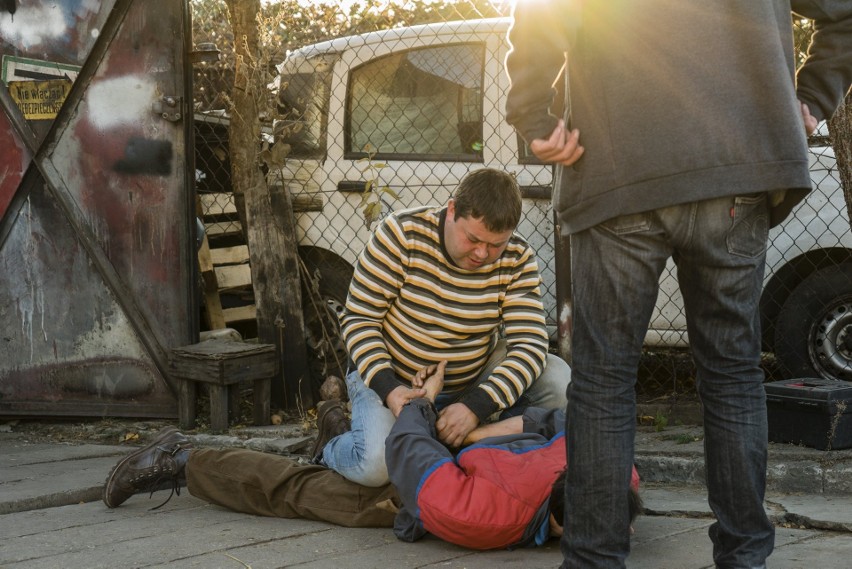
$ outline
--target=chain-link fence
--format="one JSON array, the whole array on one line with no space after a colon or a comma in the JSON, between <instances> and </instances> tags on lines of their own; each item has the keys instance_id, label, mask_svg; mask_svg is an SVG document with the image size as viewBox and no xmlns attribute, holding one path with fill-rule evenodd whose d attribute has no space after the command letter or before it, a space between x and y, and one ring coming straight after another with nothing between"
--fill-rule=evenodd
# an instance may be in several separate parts
<instances>
[{"instance_id":1,"label":"chain-link fence","mask_svg":"<svg viewBox=\"0 0 852 569\"><path fill-rule=\"evenodd\" d=\"M524 192L524 215L518 230L537 250L544 284L545 308L554 331L557 317L554 235L550 198L552 169L537 162L502 116L508 83L502 66L506 53L507 7L501 3L467 1L433 5L431 9L387 12L388 3L352 4L348 10L337 4L323 8L288 4L275 16L265 13L266 25L281 28L269 48L272 62L285 64L271 69L270 95L275 99L274 119L267 124L269 139L288 146L284 163L269 175L270 182L283 184L292 195L302 258L318 285L324 305L334 314L342 307L355 259L367 241L374 219L391 211L417 205L444 203L459 181L470 170L487 166L515 172ZM825 136L812 137L812 178L815 191L782 226L773 229L767 260L766 289L761 303L768 379L814 375L852 379L849 363L852 347L850 291L840 283L848 271L852 238L833 154ZM233 41L223 0L192 0L195 46L203 51L213 44L221 53L218 62L195 65L195 150L200 208L217 271L228 325L252 336L251 285L228 275L246 272L247 256L225 255L244 244L230 182L227 108L233 74ZM659 302L651 323L639 377L639 394L646 398L694 394L694 368L688 353L682 302L672 265L663 278ZM313 356L321 359L328 348L328 330L317 330L321 320L306 323ZM810 39L809 21L794 22L800 55ZM822 301L807 303L816 294Z\"/></svg>"}]
</instances>

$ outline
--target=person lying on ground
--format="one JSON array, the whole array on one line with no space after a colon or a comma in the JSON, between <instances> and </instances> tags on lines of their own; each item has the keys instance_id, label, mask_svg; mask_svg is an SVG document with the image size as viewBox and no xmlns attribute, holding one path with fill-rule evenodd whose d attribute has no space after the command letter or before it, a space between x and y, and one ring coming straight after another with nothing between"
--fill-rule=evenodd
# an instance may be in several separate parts
<instances>
[{"instance_id":1,"label":"person lying on ground","mask_svg":"<svg viewBox=\"0 0 852 569\"><path fill-rule=\"evenodd\" d=\"M562 409L526 408L524 414L474 429L466 438L472 444L455 455L436 435L437 411L428 392L426 397L409 401L402 409L386 441L386 461L391 482L397 488L403 505L395 520L394 532L401 539L412 542L429 533L449 542L475 549L499 549L543 544L552 536L562 536L564 485L566 466L564 432L565 417ZM443 382L443 361L423 385L425 390L439 393ZM634 484L631 488L638 512L638 475L634 469Z\"/></svg>"},{"instance_id":2,"label":"person lying on ground","mask_svg":"<svg viewBox=\"0 0 852 569\"><path fill-rule=\"evenodd\" d=\"M454 456L436 437L434 399L442 386L443 365L422 386L425 397L410 400L402 409L387 441L387 457L392 483L373 488L355 483L321 465L305 464L282 456L243 449L194 449L187 437L172 426L161 431L149 445L122 458L108 475L103 491L103 502L114 509L133 495L158 488L168 481L179 495L182 482L192 496L235 511L264 516L311 519L349 527L392 527L399 540L414 541L429 533L455 544L474 549L494 549L542 544L552 535L561 535L565 455L562 411L528 408L523 415L481 427L468 435L473 444ZM641 510L638 488L638 474L634 471L631 492L634 518ZM353 427L359 423L364 394L353 394Z\"/></svg>"}]
</instances>

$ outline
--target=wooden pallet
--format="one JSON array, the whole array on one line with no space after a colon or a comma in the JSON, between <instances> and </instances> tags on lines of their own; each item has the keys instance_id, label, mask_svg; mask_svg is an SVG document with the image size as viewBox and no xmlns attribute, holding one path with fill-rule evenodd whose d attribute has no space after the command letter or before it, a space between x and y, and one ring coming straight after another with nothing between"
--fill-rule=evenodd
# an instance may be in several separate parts
<instances>
[{"instance_id":1,"label":"wooden pallet","mask_svg":"<svg viewBox=\"0 0 852 569\"><path fill-rule=\"evenodd\" d=\"M248 299L253 297L248 247L244 244L219 246L218 242L227 240L231 242L240 241L243 234L232 193L224 192L198 194L197 211L205 226L205 238L199 253L199 263L204 285L204 299L207 317L207 325L213 330L227 327L234 323L256 320L256 306L252 303L230 308L222 308L221 297L222 293L236 293ZM299 196L293 200L293 207L296 212L318 211L322 209L323 199L318 196Z\"/></svg>"},{"instance_id":2,"label":"wooden pallet","mask_svg":"<svg viewBox=\"0 0 852 569\"><path fill-rule=\"evenodd\" d=\"M197 207L205 228L205 236L199 252L199 266L204 286L204 299L208 326L213 330L227 327L234 323L255 320L257 311L253 303L235 307L223 308L220 296L225 293L233 293L251 300L253 293L248 248L245 244L218 246L224 237L238 237L242 235L240 222L236 219L237 209L230 193L208 193L198 195Z\"/></svg>"}]
</instances>

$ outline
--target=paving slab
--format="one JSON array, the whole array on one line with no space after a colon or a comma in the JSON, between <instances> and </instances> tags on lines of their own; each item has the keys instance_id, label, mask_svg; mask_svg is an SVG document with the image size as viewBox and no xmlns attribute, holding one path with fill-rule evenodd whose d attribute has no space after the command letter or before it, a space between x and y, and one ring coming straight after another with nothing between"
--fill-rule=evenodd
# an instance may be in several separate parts
<instances>
[{"instance_id":1,"label":"paving slab","mask_svg":"<svg viewBox=\"0 0 852 569\"><path fill-rule=\"evenodd\" d=\"M770 443L768 451L767 480L767 489L786 493L831 494L852 494L852 449L826 451L793 444ZM637 468L644 481L704 485L703 428L696 425L676 425L658 431L654 427L640 426L637 430L635 447Z\"/></svg>"},{"instance_id":2,"label":"paving slab","mask_svg":"<svg viewBox=\"0 0 852 569\"><path fill-rule=\"evenodd\" d=\"M0 555L2 569L179 568L365 568L491 569L498 567L533 569L558 567L562 560L557 540L539 548L510 551L476 552L428 537L414 545L398 541L389 529L349 529L313 521L264 518L233 512L203 502L183 492L152 512L170 494L166 491L133 497L121 507L111 511L100 500L101 484L118 458L144 444L145 437L131 445L107 445L34 442L19 434L0 431ZM712 569L711 546L707 532L713 521L703 484L684 484L683 477L666 475L666 470L650 466L657 463L669 469L673 463L659 457L677 459L684 472L700 472L701 443L686 431L679 433L651 434L636 444L645 459L642 492L648 514L637 519L628 566L632 569ZM782 492L772 487L768 493L766 507L777 527L776 548L770 560L771 569L852 568L852 492L827 492L827 471L841 477L846 455L796 448L771 450L783 466L775 475L795 477L798 485L819 487L817 492ZM236 430L227 435L190 435L196 446L240 446L284 454L301 453L313 438L302 429L266 428L250 432ZM662 483L647 481L655 477L665 479Z\"/></svg>"},{"instance_id":3,"label":"paving slab","mask_svg":"<svg viewBox=\"0 0 852 569\"><path fill-rule=\"evenodd\" d=\"M23 512L0 516L0 533L8 537L0 542L0 565L5 569L89 569L122 567L203 568L272 568L295 567L326 569L345 567L354 569L409 568L491 569L498 567L533 569L557 567L562 560L557 541L553 540L544 547L511 551L475 552L428 537L414 544L397 541L389 529L349 529L313 521L265 518L232 512L188 496L173 497L161 510L149 511L160 496L153 497L135 496L119 509L111 510L98 502ZM633 569L711 569L711 546L706 532L713 519L706 517L651 515L638 518L628 566ZM803 567L846 568L852 549L851 534L833 531L779 527L776 548L771 560L772 569L799 569ZM649 497L652 502L665 497L661 494ZM681 499L689 501L684 492Z\"/></svg>"},{"instance_id":4,"label":"paving slab","mask_svg":"<svg viewBox=\"0 0 852 569\"><path fill-rule=\"evenodd\" d=\"M109 470L129 449L117 446L29 443L2 433L4 439L0 441L0 514L5 514L39 508L96 500L100 499L102 484Z\"/></svg>"}]
</instances>

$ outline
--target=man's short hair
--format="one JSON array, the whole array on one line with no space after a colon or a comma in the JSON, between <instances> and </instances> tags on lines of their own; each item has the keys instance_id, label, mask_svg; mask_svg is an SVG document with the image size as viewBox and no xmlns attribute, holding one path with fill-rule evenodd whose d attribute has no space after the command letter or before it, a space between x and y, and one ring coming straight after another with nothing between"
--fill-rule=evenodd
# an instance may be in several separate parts
<instances>
[{"instance_id":1,"label":"man's short hair","mask_svg":"<svg viewBox=\"0 0 852 569\"><path fill-rule=\"evenodd\" d=\"M567 467L559 475L554 482L552 487L549 505L550 510L557 522L560 526L564 524L565 481L567 472ZM630 524L643 512L644 508L643 502L637 490L631 485L628 494L628 500Z\"/></svg>"},{"instance_id":2,"label":"man's short hair","mask_svg":"<svg viewBox=\"0 0 852 569\"><path fill-rule=\"evenodd\" d=\"M522 210L522 200L520 190L514 175L491 168L482 168L470 172L462 179L453 195L455 206L455 218L466 218L481 219L488 230L497 233L515 229L519 223Z\"/></svg>"}]
</instances>

